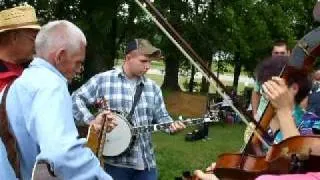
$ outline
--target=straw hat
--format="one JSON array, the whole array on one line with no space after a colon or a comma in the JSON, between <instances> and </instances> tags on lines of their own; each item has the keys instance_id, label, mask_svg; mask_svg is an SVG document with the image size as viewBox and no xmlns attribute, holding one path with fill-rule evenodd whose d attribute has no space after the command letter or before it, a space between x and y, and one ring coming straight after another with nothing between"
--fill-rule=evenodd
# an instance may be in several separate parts
<instances>
[{"instance_id":1,"label":"straw hat","mask_svg":"<svg viewBox=\"0 0 320 180\"><path fill-rule=\"evenodd\" d=\"M36 16L35 9L31 6L27 4L24 4L24 5L0 11L0 33L8 30L19 29L35 29L39 30L40 29L40 25L38 23Z\"/></svg>"}]
</instances>

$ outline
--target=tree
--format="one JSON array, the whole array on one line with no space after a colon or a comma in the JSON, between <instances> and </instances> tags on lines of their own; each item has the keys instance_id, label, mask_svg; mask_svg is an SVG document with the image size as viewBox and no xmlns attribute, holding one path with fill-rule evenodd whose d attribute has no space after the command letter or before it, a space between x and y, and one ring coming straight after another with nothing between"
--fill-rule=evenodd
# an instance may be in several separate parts
<instances>
[{"instance_id":1,"label":"tree","mask_svg":"<svg viewBox=\"0 0 320 180\"><path fill-rule=\"evenodd\" d=\"M166 65L164 81L162 85L163 90L164 89L168 89L176 91L180 91L180 87L178 83L178 79L179 63L181 58L182 58L181 54L167 38L162 38L161 45L161 49L165 49L166 53L165 64ZM163 14L177 31L181 33L184 28L184 22L181 17L182 17L182 14L187 6L186 2L179 0L175 0L177 1L157 1L155 2L159 10L160 9L161 9Z\"/></svg>"},{"instance_id":2,"label":"tree","mask_svg":"<svg viewBox=\"0 0 320 180\"><path fill-rule=\"evenodd\" d=\"M258 62L270 53L273 41L280 39L287 40L291 46L299 39L317 25L312 18L312 10L316 0L265 0L261 1L253 0L244 1L240 0L230 1L217 0L213 1L201 0L188 0L160 1L156 0L154 4L174 27L206 62L210 68L212 63L211 56L217 52L224 52L234 59L228 62L234 67L234 79L233 88L237 89L239 76L242 71L252 72ZM86 67L83 80L79 84L86 80L96 73L110 69L114 66L114 60L122 56L126 42L134 38L140 37L149 39L163 50L165 57L166 73L162 87L174 90L180 90L178 83L178 76L179 68L183 66L189 68L190 64L157 27L146 16L133 1L121 0L108 1L94 0L58 0L54 1L42 0L27 0L27 2L35 7L39 19L42 24L55 19L67 19L80 26L87 36L88 43ZM1 9L25 2L21 0L2 0L0 4ZM202 78L201 92L208 92L208 83ZM190 78L190 92L193 88L193 79Z\"/></svg>"}]
</instances>

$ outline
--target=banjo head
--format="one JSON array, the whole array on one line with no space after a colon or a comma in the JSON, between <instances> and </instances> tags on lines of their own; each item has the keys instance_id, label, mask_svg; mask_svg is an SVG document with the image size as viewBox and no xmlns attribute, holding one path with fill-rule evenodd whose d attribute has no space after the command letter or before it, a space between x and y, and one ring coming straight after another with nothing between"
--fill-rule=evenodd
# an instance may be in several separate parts
<instances>
[{"instance_id":1,"label":"banjo head","mask_svg":"<svg viewBox=\"0 0 320 180\"><path fill-rule=\"evenodd\" d=\"M103 153L101 153L105 156L116 156L120 154L126 150L130 145L132 138L131 126L123 116L119 114L115 114L116 121L118 124L111 132L107 133L106 134L106 138L105 143L103 149Z\"/></svg>"}]
</instances>

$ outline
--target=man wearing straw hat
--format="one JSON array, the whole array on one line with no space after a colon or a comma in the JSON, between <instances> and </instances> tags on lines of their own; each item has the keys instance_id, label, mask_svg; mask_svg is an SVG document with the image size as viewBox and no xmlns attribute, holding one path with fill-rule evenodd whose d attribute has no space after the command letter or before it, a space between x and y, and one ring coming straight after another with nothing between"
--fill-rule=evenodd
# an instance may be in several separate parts
<instances>
[{"instance_id":1,"label":"man wearing straw hat","mask_svg":"<svg viewBox=\"0 0 320 180\"><path fill-rule=\"evenodd\" d=\"M1 96L4 88L21 74L25 65L31 60L34 50L34 43L35 37L40 28L39 24L38 24L34 8L26 4L21 6L0 11L0 86ZM12 139L7 139L14 136L8 131L8 126L4 126L3 119L0 119L1 126L0 135L0 177L4 179L15 179L15 174L13 169L11 165L16 166L14 165L18 163L16 159L8 158L7 153L11 155L17 152L13 144Z\"/></svg>"},{"instance_id":2,"label":"man wearing straw hat","mask_svg":"<svg viewBox=\"0 0 320 180\"><path fill-rule=\"evenodd\" d=\"M34 41L37 33L40 28L39 24L38 24L34 8L29 5L25 5L1 11L0 14L0 91L4 88L6 84L12 81L22 73L24 65L31 61L32 57L34 53Z\"/></svg>"}]
</instances>

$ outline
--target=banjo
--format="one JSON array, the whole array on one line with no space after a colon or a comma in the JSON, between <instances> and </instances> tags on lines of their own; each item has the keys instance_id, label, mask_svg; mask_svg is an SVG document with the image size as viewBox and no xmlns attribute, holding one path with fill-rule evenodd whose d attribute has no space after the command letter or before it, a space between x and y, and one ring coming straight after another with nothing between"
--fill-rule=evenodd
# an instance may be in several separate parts
<instances>
[{"instance_id":1,"label":"banjo","mask_svg":"<svg viewBox=\"0 0 320 180\"><path fill-rule=\"evenodd\" d=\"M118 113L115 113L115 117L118 124L111 132L105 134L105 138L104 145L102 153L105 156L116 156L126 151L130 146L133 142L134 138L138 136L142 133L149 132L153 132L166 130L173 122L167 123L162 123L144 126L138 126L134 127L128 122L124 116ZM43 160L40 160L35 163L32 173L32 180L44 180L42 179L51 180L55 180L60 179L55 176L51 170L49 163ZM211 118L201 118L181 120L186 126L197 125L202 123L211 122L215 122Z\"/></svg>"},{"instance_id":2,"label":"banjo","mask_svg":"<svg viewBox=\"0 0 320 180\"><path fill-rule=\"evenodd\" d=\"M140 126L132 126L124 116L116 112L115 117L116 121L118 124L111 132L107 132L102 153L105 156L115 156L119 155L127 150L134 141L135 138L144 133L149 133L159 131L164 131L168 129L169 127L173 122L148 125ZM190 119L182 120L180 121L187 126L196 125L206 122L212 122L214 121L209 118L198 118L194 119Z\"/></svg>"}]
</instances>

